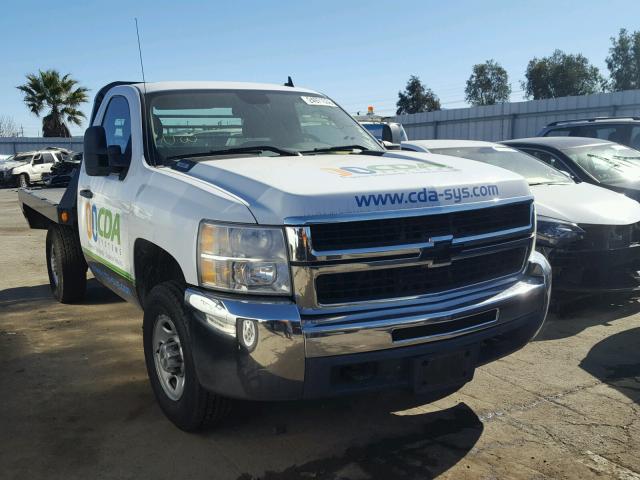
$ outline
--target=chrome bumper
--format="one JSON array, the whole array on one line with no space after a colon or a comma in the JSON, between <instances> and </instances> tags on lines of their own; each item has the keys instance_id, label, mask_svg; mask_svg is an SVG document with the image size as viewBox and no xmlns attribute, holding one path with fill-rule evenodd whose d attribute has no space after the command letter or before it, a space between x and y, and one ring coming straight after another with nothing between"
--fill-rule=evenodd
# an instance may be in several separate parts
<instances>
[{"instance_id":1,"label":"chrome bumper","mask_svg":"<svg viewBox=\"0 0 640 480\"><path fill-rule=\"evenodd\" d=\"M400 307L392 305L366 312L361 311L328 317L302 316L297 306L290 301L237 298L195 288L187 288L184 301L194 313L191 328L193 349L199 380L209 390L232 397L262 400L295 399L307 396L332 395L328 368L342 358L353 364L360 358L377 356L405 358L464 345L479 345L499 335L508 337L508 332L516 327L525 332L523 338L507 348L483 354L486 361L490 361L523 346L541 328L547 313L551 288L551 267L541 254L533 251L524 275L508 286L496 286L461 297L453 305L451 301ZM495 312L495 316L461 328L455 326L459 321L484 312ZM396 334L408 328L418 332L422 326L437 326L438 333L423 335Z\"/></svg>"}]
</instances>

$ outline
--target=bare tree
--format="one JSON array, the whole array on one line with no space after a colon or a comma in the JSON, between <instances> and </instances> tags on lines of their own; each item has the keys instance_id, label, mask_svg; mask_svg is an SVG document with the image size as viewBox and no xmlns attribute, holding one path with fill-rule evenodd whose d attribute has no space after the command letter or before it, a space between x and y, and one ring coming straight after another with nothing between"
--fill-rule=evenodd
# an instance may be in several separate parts
<instances>
[{"instance_id":1,"label":"bare tree","mask_svg":"<svg viewBox=\"0 0 640 480\"><path fill-rule=\"evenodd\" d=\"M0 137L13 137L18 136L19 129L11 117L5 116L0 116Z\"/></svg>"}]
</instances>

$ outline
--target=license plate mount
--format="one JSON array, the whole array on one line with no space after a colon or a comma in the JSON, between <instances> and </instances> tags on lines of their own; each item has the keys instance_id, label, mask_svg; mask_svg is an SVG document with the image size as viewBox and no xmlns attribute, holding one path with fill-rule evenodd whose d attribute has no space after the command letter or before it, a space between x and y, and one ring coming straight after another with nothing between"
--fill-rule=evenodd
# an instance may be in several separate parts
<instances>
[{"instance_id":1,"label":"license plate mount","mask_svg":"<svg viewBox=\"0 0 640 480\"><path fill-rule=\"evenodd\" d=\"M472 348L467 348L451 352L431 355L415 358L413 364L413 388L416 393L427 393L452 387L466 383L473 378L477 357L477 350Z\"/></svg>"}]
</instances>

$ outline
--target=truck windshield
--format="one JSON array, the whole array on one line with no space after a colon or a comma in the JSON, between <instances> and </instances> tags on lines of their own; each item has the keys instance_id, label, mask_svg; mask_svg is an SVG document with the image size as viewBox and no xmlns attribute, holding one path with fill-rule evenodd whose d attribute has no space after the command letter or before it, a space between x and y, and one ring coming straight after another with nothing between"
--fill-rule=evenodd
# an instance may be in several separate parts
<instances>
[{"instance_id":1,"label":"truck windshield","mask_svg":"<svg viewBox=\"0 0 640 480\"><path fill-rule=\"evenodd\" d=\"M337 147L344 146L347 151L355 151L352 146L360 146L362 150L385 151L380 145L350 116L328 98L319 95L300 92L241 90L207 90L203 91L172 91L148 95L150 130L158 164L164 164L170 159L213 152L217 155L223 155L225 150L236 150L232 154L240 155L243 148L248 154L269 156L280 155L279 151L311 153L340 151ZM249 152L251 146L256 148L254 152Z\"/></svg>"},{"instance_id":2,"label":"truck windshield","mask_svg":"<svg viewBox=\"0 0 640 480\"><path fill-rule=\"evenodd\" d=\"M529 155L518 151L509 147L496 145L496 146L469 147L451 148L429 148L429 152L439 154L455 156L479 161L506 169L514 172L524 177L530 185L565 183L573 183L573 181L561 172Z\"/></svg>"},{"instance_id":3,"label":"truck windshield","mask_svg":"<svg viewBox=\"0 0 640 480\"><path fill-rule=\"evenodd\" d=\"M640 180L640 151L635 150L622 145L611 143L602 143L577 146L561 150L581 167L599 181L605 184L623 184L632 181Z\"/></svg>"}]
</instances>

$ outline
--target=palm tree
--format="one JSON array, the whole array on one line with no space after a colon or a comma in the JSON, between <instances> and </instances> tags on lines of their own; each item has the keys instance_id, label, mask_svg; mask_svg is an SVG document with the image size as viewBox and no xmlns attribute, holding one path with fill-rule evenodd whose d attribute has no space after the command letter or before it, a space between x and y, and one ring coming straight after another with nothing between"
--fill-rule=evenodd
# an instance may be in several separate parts
<instances>
[{"instance_id":1,"label":"palm tree","mask_svg":"<svg viewBox=\"0 0 640 480\"><path fill-rule=\"evenodd\" d=\"M30 74L26 75L27 82L17 87L24 95L24 101L31 112L38 116L48 109L49 113L42 118L43 137L71 137L70 132L66 122L80 126L85 115L78 107L88 100L88 88L77 86L78 82L67 74L62 77L57 70L51 69L45 71L41 71L37 74Z\"/></svg>"}]
</instances>

